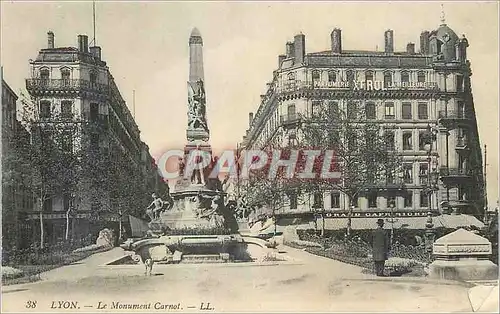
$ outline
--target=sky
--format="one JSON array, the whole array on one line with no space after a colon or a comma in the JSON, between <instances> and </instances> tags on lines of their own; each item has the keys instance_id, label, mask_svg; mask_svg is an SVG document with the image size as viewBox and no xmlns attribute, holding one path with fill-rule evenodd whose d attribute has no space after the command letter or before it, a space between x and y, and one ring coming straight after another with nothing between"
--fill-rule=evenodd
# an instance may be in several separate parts
<instances>
[{"instance_id":1,"label":"sky","mask_svg":"<svg viewBox=\"0 0 500 314\"><path fill-rule=\"evenodd\" d=\"M395 51L405 51L407 42L415 42L418 51L420 31L436 29L440 25L441 2L434 1L418 2L249 2L172 2L96 1L96 44L102 47L102 58L106 61L129 108L133 111L133 94L135 89L135 118L141 131L141 137L149 146L153 156L158 157L168 149L182 149L186 141L185 131L187 122L188 39L193 28L197 27L203 36L207 118L211 134L210 143L215 151L233 147L240 142L248 126L248 112L255 112L278 63L278 55L285 53L285 44L301 31L306 36L306 52L329 50L330 44L330 33L334 27L342 28L342 49L382 50L384 43L383 37L385 29L394 29ZM443 2L446 22L459 36L465 34L469 42L468 55L472 69L472 85L481 143L488 146L487 167L488 198L490 206L495 206L498 199L498 164L499 138L498 91L499 79L498 4L494 2L460 2ZM93 35L92 2L1 1L1 44L0 57L4 78L17 93L25 89L24 81L29 75L29 59L36 58L38 50L47 46L47 30L55 32L55 47L77 46L77 34L87 34L91 42Z\"/></svg>"}]
</instances>

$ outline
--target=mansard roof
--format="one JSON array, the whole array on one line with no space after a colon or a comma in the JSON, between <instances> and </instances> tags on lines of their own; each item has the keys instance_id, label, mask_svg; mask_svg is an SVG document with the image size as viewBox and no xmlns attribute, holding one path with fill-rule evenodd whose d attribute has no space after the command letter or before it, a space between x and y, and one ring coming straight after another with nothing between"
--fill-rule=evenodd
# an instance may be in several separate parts
<instances>
[{"instance_id":1,"label":"mansard roof","mask_svg":"<svg viewBox=\"0 0 500 314\"><path fill-rule=\"evenodd\" d=\"M37 58L35 59L35 63L56 62L71 62L78 61L89 64L101 66L106 66L106 62L100 60L90 53L88 52L82 52L77 49L79 48L71 47L59 47L57 48L49 48L41 49L38 54Z\"/></svg>"}]
</instances>

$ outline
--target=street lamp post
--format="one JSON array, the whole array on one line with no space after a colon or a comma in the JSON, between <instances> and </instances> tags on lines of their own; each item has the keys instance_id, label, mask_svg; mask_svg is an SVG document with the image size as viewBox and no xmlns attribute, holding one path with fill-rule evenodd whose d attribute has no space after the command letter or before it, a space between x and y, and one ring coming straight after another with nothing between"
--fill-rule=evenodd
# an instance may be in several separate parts
<instances>
[{"instance_id":1,"label":"street lamp post","mask_svg":"<svg viewBox=\"0 0 500 314\"><path fill-rule=\"evenodd\" d=\"M434 176L435 176L434 170L432 168L432 149L433 143L436 139L437 132L428 123L427 128L427 138L426 142L425 147L427 151L427 162L428 166L427 173L427 186L426 186L428 198L428 208L429 206L428 216L425 227L426 227L425 236L425 244L427 252L432 253L432 248L435 236L433 227L434 227L432 216L432 195L436 184Z\"/></svg>"},{"instance_id":2,"label":"street lamp post","mask_svg":"<svg viewBox=\"0 0 500 314\"><path fill-rule=\"evenodd\" d=\"M432 152L433 142L435 141L436 137L436 130L434 129L428 124L427 127L427 137L426 141L425 146L427 153L427 166L428 164L427 173L427 191L428 203L429 211L432 211L432 196L434 188L434 184L433 179L431 174L432 168Z\"/></svg>"},{"instance_id":3,"label":"street lamp post","mask_svg":"<svg viewBox=\"0 0 500 314\"><path fill-rule=\"evenodd\" d=\"M391 225L390 240L390 244L391 248L394 241L394 223L398 221L398 219L395 219L394 216L394 209L395 205L393 201L391 201L389 205L390 211L390 219L387 219L387 220Z\"/></svg>"}]
</instances>

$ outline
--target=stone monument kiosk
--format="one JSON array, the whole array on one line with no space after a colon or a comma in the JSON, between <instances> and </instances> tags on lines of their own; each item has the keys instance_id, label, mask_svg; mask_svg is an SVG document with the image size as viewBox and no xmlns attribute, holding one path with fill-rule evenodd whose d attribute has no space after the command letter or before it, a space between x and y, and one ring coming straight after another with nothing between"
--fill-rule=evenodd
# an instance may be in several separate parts
<instances>
[{"instance_id":1,"label":"stone monument kiosk","mask_svg":"<svg viewBox=\"0 0 500 314\"><path fill-rule=\"evenodd\" d=\"M433 253L437 259L429 265L429 276L433 278L455 280L485 280L498 279L498 266L489 260L492 253L492 247L490 242L485 238L463 229L460 229L438 239L433 245Z\"/></svg>"}]
</instances>

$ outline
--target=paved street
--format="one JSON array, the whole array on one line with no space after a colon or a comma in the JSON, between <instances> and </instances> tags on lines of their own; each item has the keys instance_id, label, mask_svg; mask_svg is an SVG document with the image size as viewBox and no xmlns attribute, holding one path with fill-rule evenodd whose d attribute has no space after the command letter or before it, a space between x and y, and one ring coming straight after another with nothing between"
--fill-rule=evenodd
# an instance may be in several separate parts
<instances>
[{"instance_id":1,"label":"paved street","mask_svg":"<svg viewBox=\"0 0 500 314\"><path fill-rule=\"evenodd\" d=\"M468 286L447 282L438 282L415 278L379 278L361 273L361 268L308 254L300 250L285 247L285 251L295 261L278 265L276 261L260 266L255 264L155 265L154 276L145 277L141 266L132 265L112 266L102 266L107 262L125 253L119 248L92 256L78 263L45 273L41 282L3 287L2 311L26 311L27 301L37 301L37 307L31 312L51 310L53 301L57 307L60 301L77 301L77 308L70 311L87 311L97 310L100 301L101 307L107 306L99 311L119 311L111 308L114 302L144 304L151 303L151 311L163 304L168 308L155 311L198 311L202 303L215 311L375 311L422 311L471 312L471 307L467 297Z\"/></svg>"}]
</instances>

